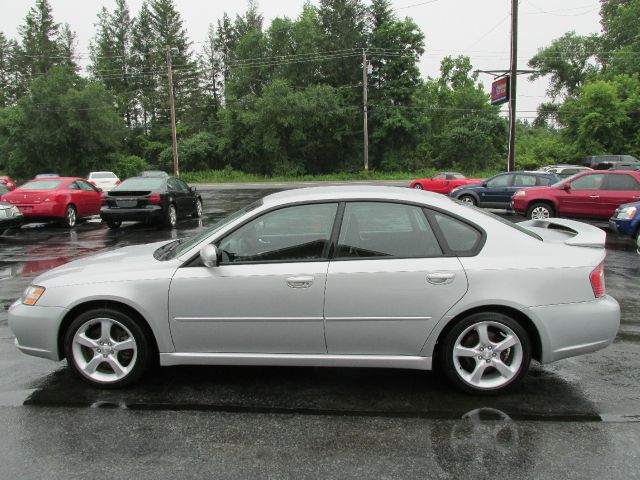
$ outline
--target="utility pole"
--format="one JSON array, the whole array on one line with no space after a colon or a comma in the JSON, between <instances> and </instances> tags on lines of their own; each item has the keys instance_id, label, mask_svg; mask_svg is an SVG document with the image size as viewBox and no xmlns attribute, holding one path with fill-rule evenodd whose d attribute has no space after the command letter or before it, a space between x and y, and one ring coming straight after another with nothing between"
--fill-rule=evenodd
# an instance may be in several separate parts
<instances>
[{"instance_id":1,"label":"utility pole","mask_svg":"<svg viewBox=\"0 0 640 480\"><path fill-rule=\"evenodd\" d=\"M172 48L168 45L166 49L168 72L168 83L169 101L170 117L172 141L173 159L173 172L175 176L179 176L179 169L177 145L177 138L175 116L174 94L173 89L172 66Z\"/></svg>"},{"instance_id":2,"label":"utility pole","mask_svg":"<svg viewBox=\"0 0 640 480\"><path fill-rule=\"evenodd\" d=\"M516 87L518 70L517 69L517 37L518 15L518 0L512 0L511 37L511 63L509 83L509 136L508 159L507 171L515 171L515 147L516 125Z\"/></svg>"},{"instance_id":3,"label":"utility pole","mask_svg":"<svg viewBox=\"0 0 640 480\"><path fill-rule=\"evenodd\" d=\"M367 50L363 49L363 58L362 62L363 70L363 115L364 119L363 130L364 133L363 144L364 170L366 174L369 172L368 151L368 67L366 51Z\"/></svg>"}]
</instances>

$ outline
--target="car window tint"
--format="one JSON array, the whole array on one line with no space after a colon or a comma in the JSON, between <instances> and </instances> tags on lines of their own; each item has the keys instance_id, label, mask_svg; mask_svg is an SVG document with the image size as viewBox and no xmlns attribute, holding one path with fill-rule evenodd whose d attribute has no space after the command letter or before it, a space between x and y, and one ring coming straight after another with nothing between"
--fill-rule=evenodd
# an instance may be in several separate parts
<instances>
[{"instance_id":1,"label":"car window tint","mask_svg":"<svg viewBox=\"0 0 640 480\"><path fill-rule=\"evenodd\" d=\"M59 180L49 180L45 181L31 181L26 183L18 188L18 190L51 190L56 188L60 186L63 182Z\"/></svg>"},{"instance_id":2,"label":"car window tint","mask_svg":"<svg viewBox=\"0 0 640 480\"><path fill-rule=\"evenodd\" d=\"M627 191L640 190L640 185L631 175L623 174L611 174L607 176L607 180L605 184L605 190L614 190Z\"/></svg>"},{"instance_id":3,"label":"car window tint","mask_svg":"<svg viewBox=\"0 0 640 480\"><path fill-rule=\"evenodd\" d=\"M329 203L294 206L267 213L251 221L228 236L219 243L223 263L253 262L268 261L289 261L321 259L325 247L329 241L337 209L338 203Z\"/></svg>"},{"instance_id":4,"label":"car window tint","mask_svg":"<svg viewBox=\"0 0 640 480\"><path fill-rule=\"evenodd\" d=\"M518 174L517 176L516 174L514 181L513 186L518 187L524 187L535 186L536 184L536 179L534 176L530 175L526 175Z\"/></svg>"},{"instance_id":5,"label":"car window tint","mask_svg":"<svg viewBox=\"0 0 640 480\"><path fill-rule=\"evenodd\" d=\"M592 174L590 175L585 175L575 179L571 183L571 189L576 191L585 190L600 190L602 186L605 174Z\"/></svg>"},{"instance_id":6,"label":"car window tint","mask_svg":"<svg viewBox=\"0 0 640 480\"><path fill-rule=\"evenodd\" d=\"M392 203L372 202L353 202L346 205L338 242L336 257L341 258L366 257L430 257L442 255L442 251L420 207Z\"/></svg>"},{"instance_id":7,"label":"car window tint","mask_svg":"<svg viewBox=\"0 0 640 480\"><path fill-rule=\"evenodd\" d=\"M182 191L187 193L190 192L189 186L183 181L179 179L176 179L177 184Z\"/></svg>"},{"instance_id":8,"label":"car window tint","mask_svg":"<svg viewBox=\"0 0 640 480\"><path fill-rule=\"evenodd\" d=\"M481 234L478 230L467 224L459 220L440 213L435 213L434 217L450 250L459 255L469 254L474 252L482 238Z\"/></svg>"},{"instance_id":9,"label":"car window tint","mask_svg":"<svg viewBox=\"0 0 640 480\"><path fill-rule=\"evenodd\" d=\"M89 183L82 181L78 181L76 182L80 189L82 190L94 192L96 191Z\"/></svg>"},{"instance_id":10,"label":"car window tint","mask_svg":"<svg viewBox=\"0 0 640 480\"><path fill-rule=\"evenodd\" d=\"M548 186L556 182L556 179L554 178L545 177L541 176L537 176L536 179L536 185L539 186Z\"/></svg>"},{"instance_id":11,"label":"car window tint","mask_svg":"<svg viewBox=\"0 0 640 480\"><path fill-rule=\"evenodd\" d=\"M110 179L117 178L115 174L111 172L95 172L90 174L90 178L93 179Z\"/></svg>"},{"instance_id":12,"label":"car window tint","mask_svg":"<svg viewBox=\"0 0 640 480\"><path fill-rule=\"evenodd\" d=\"M496 177L495 177L487 182L487 187L490 188L503 187L510 186L513 176L509 175L501 175Z\"/></svg>"},{"instance_id":13,"label":"car window tint","mask_svg":"<svg viewBox=\"0 0 640 480\"><path fill-rule=\"evenodd\" d=\"M432 180L441 180L445 179L445 175L443 174L438 174L434 176L433 175Z\"/></svg>"},{"instance_id":14,"label":"car window tint","mask_svg":"<svg viewBox=\"0 0 640 480\"><path fill-rule=\"evenodd\" d=\"M113 189L112 192L125 191L159 191L162 187L164 182L164 178L152 177L134 177L125 180Z\"/></svg>"},{"instance_id":15,"label":"car window tint","mask_svg":"<svg viewBox=\"0 0 640 480\"><path fill-rule=\"evenodd\" d=\"M79 190L81 189L77 182L73 181L75 182L70 183L67 187L67 189L74 190Z\"/></svg>"}]
</instances>

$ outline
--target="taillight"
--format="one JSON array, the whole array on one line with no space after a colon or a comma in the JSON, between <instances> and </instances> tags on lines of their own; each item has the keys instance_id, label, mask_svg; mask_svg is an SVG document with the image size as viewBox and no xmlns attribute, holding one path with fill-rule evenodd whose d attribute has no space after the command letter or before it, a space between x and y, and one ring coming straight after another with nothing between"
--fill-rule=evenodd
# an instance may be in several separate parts
<instances>
[{"instance_id":1,"label":"taillight","mask_svg":"<svg viewBox=\"0 0 640 480\"><path fill-rule=\"evenodd\" d=\"M604 266L602 262L601 264L592 271L589 276L593 291L596 298L599 298L605 295L606 291L605 285L604 270Z\"/></svg>"},{"instance_id":2,"label":"taillight","mask_svg":"<svg viewBox=\"0 0 640 480\"><path fill-rule=\"evenodd\" d=\"M148 203L151 204L160 204L161 202L161 198L159 194L157 193L151 193L149 197L148 198Z\"/></svg>"},{"instance_id":3,"label":"taillight","mask_svg":"<svg viewBox=\"0 0 640 480\"><path fill-rule=\"evenodd\" d=\"M118 178L115 182L115 185L119 185L121 182Z\"/></svg>"}]
</instances>

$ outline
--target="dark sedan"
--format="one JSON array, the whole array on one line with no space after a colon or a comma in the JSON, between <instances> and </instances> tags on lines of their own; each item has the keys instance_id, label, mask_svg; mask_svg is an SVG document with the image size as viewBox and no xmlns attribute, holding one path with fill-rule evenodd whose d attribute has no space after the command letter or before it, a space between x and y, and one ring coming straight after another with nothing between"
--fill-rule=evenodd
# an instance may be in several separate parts
<instances>
[{"instance_id":1,"label":"dark sedan","mask_svg":"<svg viewBox=\"0 0 640 480\"><path fill-rule=\"evenodd\" d=\"M181 179L174 177L161 178L157 177L134 177L125 180L105 195L105 205L101 208L100 217L113 229L119 228L123 221L138 221L148 223L162 224L171 228L175 227L178 219L189 216L196 218L202 216L202 199L194 187L190 187Z\"/></svg>"},{"instance_id":2,"label":"dark sedan","mask_svg":"<svg viewBox=\"0 0 640 480\"><path fill-rule=\"evenodd\" d=\"M463 202L481 207L509 209L512 195L518 190L525 188L539 186L547 186L560 181L555 175L537 172L509 172L496 175L477 185L467 185L454 188L448 195Z\"/></svg>"}]
</instances>

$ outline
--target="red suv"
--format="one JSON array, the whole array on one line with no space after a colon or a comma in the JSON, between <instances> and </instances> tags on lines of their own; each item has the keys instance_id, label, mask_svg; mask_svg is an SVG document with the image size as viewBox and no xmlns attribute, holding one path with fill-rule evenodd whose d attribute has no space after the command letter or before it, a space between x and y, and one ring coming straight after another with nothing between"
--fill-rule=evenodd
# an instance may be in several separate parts
<instances>
[{"instance_id":1,"label":"red suv","mask_svg":"<svg viewBox=\"0 0 640 480\"><path fill-rule=\"evenodd\" d=\"M548 187L536 187L519 190L512 195L511 206L513 210L532 219L541 219L558 216L608 219L612 216L619 205L640 200L640 172L630 171L588 171L569 178Z\"/></svg>"}]
</instances>

